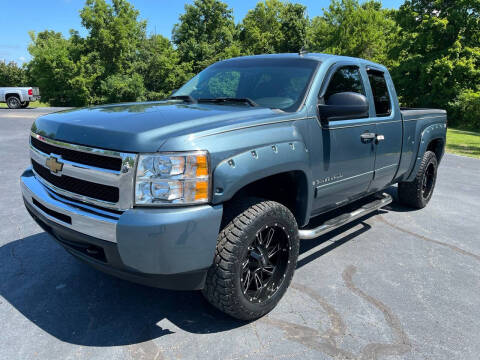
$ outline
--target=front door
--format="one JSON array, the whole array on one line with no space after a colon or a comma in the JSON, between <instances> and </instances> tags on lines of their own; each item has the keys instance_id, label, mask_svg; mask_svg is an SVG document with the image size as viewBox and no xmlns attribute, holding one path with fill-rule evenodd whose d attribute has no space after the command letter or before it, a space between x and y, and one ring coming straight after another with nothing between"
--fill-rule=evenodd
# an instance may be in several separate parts
<instances>
[{"instance_id":1,"label":"front door","mask_svg":"<svg viewBox=\"0 0 480 360\"><path fill-rule=\"evenodd\" d=\"M323 212L346 203L365 194L368 190L374 174L375 144L374 136L376 132L375 122L369 117L363 118L332 121L326 126L322 126L319 118L318 125L318 132L315 136L314 147L312 155L319 154L319 158L313 158L312 163L315 190L314 192L313 215ZM340 64L331 69L325 83L320 91L319 98L320 103L326 103L330 95L341 92L354 92L366 95L365 89L368 84L357 64Z\"/></svg>"}]
</instances>

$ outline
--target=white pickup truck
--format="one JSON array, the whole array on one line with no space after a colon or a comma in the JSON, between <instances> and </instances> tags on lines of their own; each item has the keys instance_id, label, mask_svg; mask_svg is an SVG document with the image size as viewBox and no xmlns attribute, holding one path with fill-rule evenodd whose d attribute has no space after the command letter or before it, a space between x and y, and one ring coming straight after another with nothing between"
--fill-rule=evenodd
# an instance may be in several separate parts
<instances>
[{"instance_id":1,"label":"white pickup truck","mask_svg":"<svg viewBox=\"0 0 480 360\"><path fill-rule=\"evenodd\" d=\"M29 103L40 99L40 93L38 87L0 87L0 102L6 102L8 107L11 109L15 109L24 108L28 107Z\"/></svg>"}]
</instances>

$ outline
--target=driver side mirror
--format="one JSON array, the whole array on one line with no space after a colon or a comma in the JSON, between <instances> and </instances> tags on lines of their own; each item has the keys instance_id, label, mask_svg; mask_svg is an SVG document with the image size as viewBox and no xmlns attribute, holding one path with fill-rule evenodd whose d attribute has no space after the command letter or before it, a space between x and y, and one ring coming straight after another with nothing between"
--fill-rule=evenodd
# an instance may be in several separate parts
<instances>
[{"instance_id":1,"label":"driver side mirror","mask_svg":"<svg viewBox=\"0 0 480 360\"><path fill-rule=\"evenodd\" d=\"M327 127L330 121L355 119L362 118L367 118L369 115L369 105L368 98L361 94L353 92L341 92L329 96L326 104L318 104L318 110L322 126Z\"/></svg>"}]
</instances>

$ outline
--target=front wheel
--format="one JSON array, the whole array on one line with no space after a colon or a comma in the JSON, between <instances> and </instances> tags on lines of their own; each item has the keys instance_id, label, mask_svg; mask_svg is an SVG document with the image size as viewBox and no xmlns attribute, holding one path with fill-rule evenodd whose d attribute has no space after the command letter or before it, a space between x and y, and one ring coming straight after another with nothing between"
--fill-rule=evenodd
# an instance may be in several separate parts
<instances>
[{"instance_id":1,"label":"front wheel","mask_svg":"<svg viewBox=\"0 0 480 360\"><path fill-rule=\"evenodd\" d=\"M428 203L432 196L436 182L438 162L435 153L431 151L426 151L423 157L418 171L415 178L412 182L400 182L398 185L398 193L399 201L404 204L412 207L418 209L424 208Z\"/></svg>"},{"instance_id":2,"label":"front wheel","mask_svg":"<svg viewBox=\"0 0 480 360\"><path fill-rule=\"evenodd\" d=\"M280 300L288 288L294 273L298 256L299 244L298 230L296 220L288 208L276 202L260 200L256 202L251 200L249 205L237 206L236 216L223 228L218 237L218 241L213 265L208 272L205 286L203 293L205 297L212 305L231 316L243 320L251 320L259 318L272 310Z\"/></svg>"}]
</instances>

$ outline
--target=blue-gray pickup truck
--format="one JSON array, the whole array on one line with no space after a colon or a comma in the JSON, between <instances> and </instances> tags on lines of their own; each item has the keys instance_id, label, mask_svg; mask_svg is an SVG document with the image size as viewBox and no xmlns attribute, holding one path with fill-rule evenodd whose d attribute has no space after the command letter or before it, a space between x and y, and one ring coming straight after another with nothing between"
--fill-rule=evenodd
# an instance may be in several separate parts
<instances>
[{"instance_id":1,"label":"blue-gray pickup truck","mask_svg":"<svg viewBox=\"0 0 480 360\"><path fill-rule=\"evenodd\" d=\"M274 308L288 288L296 266L300 239L312 239L389 204L393 198L381 190L398 183L398 201L415 208L423 208L432 197L439 163L444 152L447 122L445 110L400 108L395 89L388 71L384 66L361 59L320 54L301 53L242 57L217 62L195 76L165 101L107 105L54 113L38 118L32 126L30 140L31 166L20 177L25 206L38 224L73 255L100 270L131 281L169 289L200 290L212 305L237 319L250 320L262 316Z\"/></svg>"}]
</instances>

